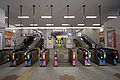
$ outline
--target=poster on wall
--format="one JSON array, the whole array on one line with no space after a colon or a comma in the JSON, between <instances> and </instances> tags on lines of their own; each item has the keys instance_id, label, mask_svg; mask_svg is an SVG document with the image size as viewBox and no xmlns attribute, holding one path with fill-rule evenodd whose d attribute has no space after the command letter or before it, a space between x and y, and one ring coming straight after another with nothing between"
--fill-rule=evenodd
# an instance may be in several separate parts
<instances>
[{"instance_id":1,"label":"poster on wall","mask_svg":"<svg viewBox=\"0 0 120 80\"><path fill-rule=\"evenodd\" d=\"M107 46L109 47L116 48L116 34L115 30L111 30L113 31L108 31L107 34Z\"/></svg>"},{"instance_id":2,"label":"poster on wall","mask_svg":"<svg viewBox=\"0 0 120 80\"><path fill-rule=\"evenodd\" d=\"M14 47L14 44L13 39L14 33L10 31L5 31L5 46L6 48L10 48Z\"/></svg>"}]
</instances>

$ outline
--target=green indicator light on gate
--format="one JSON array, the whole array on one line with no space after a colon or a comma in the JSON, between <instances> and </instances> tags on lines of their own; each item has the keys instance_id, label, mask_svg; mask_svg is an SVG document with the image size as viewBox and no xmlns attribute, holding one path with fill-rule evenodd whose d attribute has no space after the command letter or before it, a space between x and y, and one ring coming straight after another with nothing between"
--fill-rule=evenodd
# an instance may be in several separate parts
<instances>
[{"instance_id":1,"label":"green indicator light on gate","mask_svg":"<svg viewBox=\"0 0 120 80\"><path fill-rule=\"evenodd\" d=\"M28 59L30 59L30 55L27 55Z\"/></svg>"},{"instance_id":2,"label":"green indicator light on gate","mask_svg":"<svg viewBox=\"0 0 120 80\"><path fill-rule=\"evenodd\" d=\"M91 58L91 54L89 54L89 58Z\"/></svg>"},{"instance_id":3,"label":"green indicator light on gate","mask_svg":"<svg viewBox=\"0 0 120 80\"><path fill-rule=\"evenodd\" d=\"M106 54L104 54L104 58L106 58Z\"/></svg>"}]
</instances>

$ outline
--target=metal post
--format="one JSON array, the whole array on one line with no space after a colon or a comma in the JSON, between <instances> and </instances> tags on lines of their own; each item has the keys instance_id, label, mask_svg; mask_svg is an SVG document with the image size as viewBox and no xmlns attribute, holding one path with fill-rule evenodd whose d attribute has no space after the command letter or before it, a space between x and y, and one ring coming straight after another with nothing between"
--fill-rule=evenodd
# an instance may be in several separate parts
<instances>
[{"instance_id":1,"label":"metal post","mask_svg":"<svg viewBox=\"0 0 120 80\"><path fill-rule=\"evenodd\" d=\"M23 6L21 4L20 7L20 18L21 16L20 21L20 27L22 27L22 10Z\"/></svg>"},{"instance_id":2,"label":"metal post","mask_svg":"<svg viewBox=\"0 0 120 80\"><path fill-rule=\"evenodd\" d=\"M69 5L67 5L67 16L69 16ZM69 17L68 19L68 24L70 24Z\"/></svg>"},{"instance_id":3,"label":"metal post","mask_svg":"<svg viewBox=\"0 0 120 80\"><path fill-rule=\"evenodd\" d=\"M97 6L99 7L99 14L100 20L99 18L100 22L100 28L102 25L102 20L101 9L101 5Z\"/></svg>"},{"instance_id":4,"label":"metal post","mask_svg":"<svg viewBox=\"0 0 120 80\"><path fill-rule=\"evenodd\" d=\"M84 22L84 26L85 28L86 20L86 11L85 7L87 6L83 5L83 16Z\"/></svg>"},{"instance_id":5,"label":"metal post","mask_svg":"<svg viewBox=\"0 0 120 80\"><path fill-rule=\"evenodd\" d=\"M52 11L53 9L52 9L53 8L53 5L51 5L51 15L53 17L53 12ZM52 22L52 18L51 18L51 24L53 24L53 22ZM52 25L51 26L52 26Z\"/></svg>"},{"instance_id":6,"label":"metal post","mask_svg":"<svg viewBox=\"0 0 120 80\"><path fill-rule=\"evenodd\" d=\"M10 6L8 5L7 4L8 14L7 26L9 29L9 18L10 18L9 14L9 10Z\"/></svg>"},{"instance_id":7,"label":"metal post","mask_svg":"<svg viewBox=\"0 0 120 80\"><path fill-rule=\"evenodd\" d=\"M35 20L35 5L33 5L33 26L34 28Z\"/></svg>"}]
</instances>

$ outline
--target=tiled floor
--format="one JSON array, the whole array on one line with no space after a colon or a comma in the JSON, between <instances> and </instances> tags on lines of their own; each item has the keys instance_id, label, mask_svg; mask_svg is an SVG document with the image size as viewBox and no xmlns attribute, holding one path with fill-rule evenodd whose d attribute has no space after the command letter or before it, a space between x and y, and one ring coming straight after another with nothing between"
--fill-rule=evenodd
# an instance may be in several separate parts
<instances>
[{"instance_id":1,"label":"tiled floor","mask_svg":"<svg viewBox=\"0 0 120 80\"><path fill-rule=\"evenodd\" d=\"M17 67L9 67L9 64L8 63L0 66L0 80L16 80L17 77L17 80L120 80L118 77L114 76L115 73L120 73L120 64L117 65L119 66L113 66L109 64L106 65L108 66L99 66L93 63L91 67L86 67L81 64L82 63L77 62L77 66L76 67L72 67L69 63L59 64L63 66L64 67L54 67L50 64L52 63L51 61L48 65L48 67L39 67L39 65L40 64L36 63L31 67L24 67L24 63L20 65ZM15 76L16 76L16 78L12 78ZM9 79L6 78L8 77Z\"/></svg>"}]
</instances>

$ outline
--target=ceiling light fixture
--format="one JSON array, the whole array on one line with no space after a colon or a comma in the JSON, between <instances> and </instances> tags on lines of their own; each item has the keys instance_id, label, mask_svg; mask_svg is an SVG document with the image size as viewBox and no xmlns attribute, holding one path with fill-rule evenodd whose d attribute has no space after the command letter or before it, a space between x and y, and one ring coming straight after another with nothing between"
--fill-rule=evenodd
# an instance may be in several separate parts
<instances>
[{"instance_id":1,"label":"ceiling light fixture","mask_svg":"<svg viewBox=\"0 0 120 80\"><path fill-rule=\"evenodd\" d=\"M15 24L15 26L23 26L23 24Z\"/></svg>"},{"instance_id":2,"label":"ceiling light fixture","mask_svg":"<svg viewBox=\"0 0 120 80\"><path fill-rule=\"evenodd\" d=\"M52 16L41 16L41 18L46 19L52 18Z\"/></svg>"},{"instance_id":3,"label":"ceiling light fixture","mask_svg":"<svg viewBox=\"0 0 120 80\"><path fill-rule=\"evenodd\" d=\"M67 19L70 18L68 19L75 18L75 16L64 16L65 19Z\"/></svg>"},{"instance_id":4,"label":"ceiling light fixture","mask_svg":"<svg viewBox=\"0 0 120 80\"><path fill-rule=\"evenodd\" d=\"M100 26L100 24L93 24L93 26Z\"/></svg>"},{"instance_id":5,"label":"ceiling light fixture","mask_svg":"<svg viewBox=\"0 0 120 80\"><path fill-rule=\"evenodd\" d=\"M25 19L29 18L29 16L18 16L19 19Z\"/></svg>"},{"instance_id":6,"label":"ceiling light fixture","mask_svg":"<svg viewBox=\"0 0 120 80\"><path fill-rule=\"evenodd\" d=\"M71 24L62 24L62 26L69 26Z\"/></svg>"},{"instance_id":7,"label":"ceiling light fixture","mask_svg":"<svg viewBox=\"0 0 120 80\"><path fill-rule=\"evenodd\" d=\"M86 24L78 24L78 26L84 26Z\"/></svg>"},{"instance_id":8,"label":"ceiling light fixture","mask_svg":"<svg viewBox=\"0 0 120 80\"><path fill-rule=\"evenodd\" d=\"M54 26L54 24L46 24L46 26Z\"/></svg>"},{"instance_id":9,"label":"ceiling light fixture","mask_svg":"<svg viewBox=\"0 0 120 80\"><path fill-rule=\"evenodd\" d=\"M5 17L6 20L8 17Z\"/></svg>"},{"instance_id":10,"label":"ceiling light fixture","mask_svg":"<svg viewBox=\"0 0 120 80\"><path fill-rule=\"evenodd\" d=\"M38 26L38 24L30 24L30 26Z\"/></svg>"},{"instance_id":11,"label":"ceiling light fixture","mask_svg":"<svg viewBox=\"0 0 120 80\"><path fill-rule=\"evenodd\" d=\"M96 19L98 17L96 16L86 16L86 18L91 19Z\"/></svg>"},{"instance_id":12,"label":"ceiling light fixture","mask_svg":"<svg viewBox=\"0 0 120 80\"><path fill-rule=\"evenodd\" d=\"M116 19L118 17L116 16L109 16L106 18L111 19Z\"/></svg>"},{"instance_id":13,"label":"ceiling light fixture","mask_svg":"<svg viewBox=\"0 0 120 80\"><path fill-rule=\"evenodd\" d=\"M85 28L90 29L101 29L101 27L15 27L11 28L5 28L7 29L12 30L15 29L13 30L20 29L87 29Z\"/></svg>"}]
</instances>

